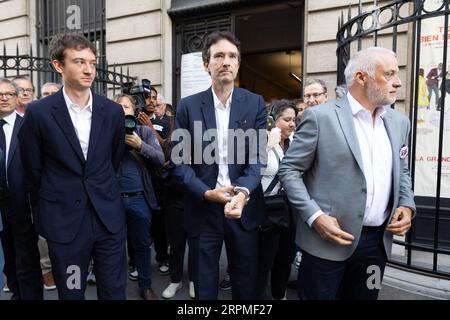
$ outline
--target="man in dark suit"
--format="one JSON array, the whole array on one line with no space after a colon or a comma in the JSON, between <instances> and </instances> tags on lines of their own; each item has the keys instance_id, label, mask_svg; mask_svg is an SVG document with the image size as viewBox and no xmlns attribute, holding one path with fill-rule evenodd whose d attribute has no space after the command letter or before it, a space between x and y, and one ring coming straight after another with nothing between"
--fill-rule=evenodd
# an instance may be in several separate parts
<instances>
[{"instance_id":1,"label":"man in dark suit","mask_svg":"<svg viewBox=\"0 0 450 320\"><path fill-rule=\"evenodd\" d=\"M31 180L31 195L37 230L48 241L49 253L60 299L84 299L89 261L93 257L98 299L126 299L126 219L116 175L124 150L124 114L120 105L91 92L90 88L96 73L96 47L81 35L69 34L56 36L50 44L50 54L53 66L62 75L64 86L59 92L33 103L28 107L23 127L19 135L24 165Z\"/></svg>"},{"instance_id":2,"label":"man in dark suit","mask_svg":"<svg viewBox=\"0 0 450 320\"><path fill-rule=\"evenodd\" d=\"M177 111L175 136L189 133L182 143L176 144L172 152L172 159L176 164L174 174L184 185L187 192L185 206L186 229L189 236L190 256L194 272L194 281L197 299L217 299L219 275L219 260L224 239L228 257L232 286L232 299L255 299L257 266L258 226L262 221L262 211L258 206L263 200L261 185L258 132L265 132L266 114L263 98L245 90L233 87L240 63L239 41L230 32L214 32L206 37L203 49L203 60L205 69L210 73L212 80L212 87L205 91L182 99ZM232 137L238 131L248 133L253 138ZM185 159L181 161L174 156L182 153Z\"/></svg>"},{"instance_id":3,"label":"man in dark suit","mask_svg":"<svg viewBox=\"0 0 450 320\"><path fill-rule=\"evenodd\" d=\"M34 229L28 198L26 177L21 158L19 147L18 133L24 119L15 112L18 102L18 90L17 85L7 79L0 79L0 148L5 156L1 158L0 165L0 208L2 215L4 229L1 235L5 258L4 274L6 274L8 287L12 293L11 299L30 300L43 300L43 291L38 247L37 246L38 236Z\"/></svg>"}]
</instances>

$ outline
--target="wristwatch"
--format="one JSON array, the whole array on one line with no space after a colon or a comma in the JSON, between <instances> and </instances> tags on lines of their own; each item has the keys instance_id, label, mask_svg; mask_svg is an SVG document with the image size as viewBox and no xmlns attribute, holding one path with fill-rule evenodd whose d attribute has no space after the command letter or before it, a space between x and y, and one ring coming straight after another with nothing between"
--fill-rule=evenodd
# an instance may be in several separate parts
<instances>
[{"instance_id":1,"label":"wristwatch","mask_svg":"<svg viewBox=\"0 0 450 320\"><path fill-rule=\"evenodd\" d=\"M249 193L247 189L242 187L237 187L236 185L233 190L235 193L236 194L240 192L242 192L244 194L245 198L245 203L249 203L248 202L250 198Z\"/></svg>"}]
</instances>

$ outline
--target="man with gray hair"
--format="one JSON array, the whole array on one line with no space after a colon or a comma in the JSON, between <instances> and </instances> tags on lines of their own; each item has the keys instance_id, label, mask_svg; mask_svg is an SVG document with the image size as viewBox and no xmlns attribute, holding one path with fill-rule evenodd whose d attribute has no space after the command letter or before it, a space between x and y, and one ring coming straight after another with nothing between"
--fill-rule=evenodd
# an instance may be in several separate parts
<instances>
[{"instance_id":1,"label":"man with gray hair","mask_svg":"<svg viewBox=\"0 0 450 320\"><path fill-rule=\"evenodd\" d=\"M62 86L58 83L50 82L46 82L48 83L44 83L41 88L41 97L44 98L53 94L59 91L61 87Z\"/></svg>"},{"instance_id":2,"label":"man with gray hair","mask_svg":"<svg viewBox=\"0 0 450 320\"><path fill-rule=\"evenodd\" d=\"M391 253L393 235L403 235L409 230L415 207L406 157L408 153L407 143L410 126L409 120L389 107L396 99L397 90L402 85L398 75L399 70L395 53L386 49L373 47L357 52L349 62L345 72L348 94L338 101L334 101L306 110L292 143L279 169L279 176L294 211L298 216L296 241L303 251L298 277L298 293L300 299L377 299L386 262Z\"/></svg>"},{"instance_id":3,"label":"man with gray hair","mask_svg":"<svg viewBox=\"0 0 450 320\"><path fill-rule=\"evenodd\" d=\"M328 101L327 87L324 81L320 79L312 78L314 79L309 79L305 82L304 93L303 98L304 96L304 101L308 107L310 107L324 103Z\"/></svg>"}]
</instances>

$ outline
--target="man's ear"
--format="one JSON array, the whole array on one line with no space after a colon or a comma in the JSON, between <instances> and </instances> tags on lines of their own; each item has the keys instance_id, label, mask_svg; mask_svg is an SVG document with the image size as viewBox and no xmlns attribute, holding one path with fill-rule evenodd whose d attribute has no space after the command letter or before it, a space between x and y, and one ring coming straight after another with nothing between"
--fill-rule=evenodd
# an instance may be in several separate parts
<instances>
[{"instance_id":1,"label":"man's ear","mask_svg":"<svg viewBox=\"0 0 450 320\"><path fill-rule=\"evenodd\" d=\"M209 67L209 63L208 62L204 62L203 64L204 68L205 71L209 73L207 74L210 74L210 72L208 68Z\"/></svg>"},{"instance_id":2,"label":"man's ear","mask_svg":"<svg viewBox=\"0 0 450 320\"><path fill-rule=\"evenodd\" d=\"M52 60L52 62L51 62L56 71L61 74L63 71L63 63L62 63L59 61L55 59L56 60Z\"/></svg>"},{"instance_id":3,"label":"man's ear","mask_svg":"<svg viewBox=\"0 0 450 320\"><path fill-rule=\"evenodd\" d=\"M355 80L359 85L364 86L365 86L365 83L367 75L363 72L359 71L355 74Z\"/></svg>"}]
</instances>

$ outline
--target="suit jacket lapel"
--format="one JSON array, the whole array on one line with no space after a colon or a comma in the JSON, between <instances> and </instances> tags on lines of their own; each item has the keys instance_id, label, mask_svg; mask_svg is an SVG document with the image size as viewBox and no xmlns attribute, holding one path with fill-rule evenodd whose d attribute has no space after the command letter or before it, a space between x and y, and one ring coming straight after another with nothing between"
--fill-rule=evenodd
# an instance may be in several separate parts
<instances>
[{"instance_id":1,"label":"suit jacket lapel","mask_svg":"<svg viewBox=\"0 0 450 320\"><path fill-rule=\"evenodd\" d=\"M241 121L241 117L242 105L241 104L242 96L237 88L236 87L233 91L230 114L229 123L229 129L236 129L240 127L240 125L242 125Z\"/></svg>"},{"instance_id":2,"label":"suit jacket lapel","mask_svg":"<svg viewBox=\"0 0 450 320\"><path fill-rule=\"evenodd\" d=\"M395 130L396 126L391 116L391 110L387 110L387 111L383 119L384 124L391 144L392 154L393 178L393 192L394 198L397 197L399 190L398 190L400 174L399 172L400 168L399 167L400 163L399 162L399 153L401 146L398 144L399 138L397 134L398 130Z\"/></svg>"},{"instance_id":3,"label":"suit jacket lapel","mask_svg":"<svg viewBox=\"0 0 450 320\"><path fill-rule=\"evenodd\" d=\"M85 160L82 152L79 140L77 136L68 110L63 96L62 89L57 93L58 98L53 106L54 110L53 110L52 114L60 128L63 132L66 138L73 149L79 158L84 164Z\"/></svg>"},{"instance_id":4,"label":"suit jacket lapel","mask_svg":"<svg viewBox=\"0 0 450 320\"><path fill-rule=\"evenodd\" d=\"M360 149L359 144L354 125L352 112L347 98L343 97L341 100L336 102L337 107L335 110L343 132L345 136L347 142L353 154L356 161L362 172L364 172L364 168Z\"/></svg>"},{"instance_id":5,"label":"suit jacket lapel","mask_svg":"<svg viewBox=\"0 0 450 320\"><path fill-rule=\"evenodd\" d=\"M209 88L204 94L203 96L201 109L205 123L206 130L211 129L217 129L215 113L213 96L212 93L212 88Z\"/></svg>"},{"instance_id":6,"label":"suit jacket lapel","mask_svg":"<svg viewBox=\"0 0 450 320\"><path fill-rule=\"evenodd\" d=\"M102 130L102 126L104 121L105 115L104 106L98 102L95 94L93 94L92 116L91 127L89 142L87 161L91 159L96 146L97 142Z\"/></svg>"},{"instance_id":7,"label":"suit jacket lapel","mask_svg":"<svg viewBox=\"0 0 450 320\"><path fill-rule=\"evenodd\" d=\"M23 119L20 115L17 115L16 118L13 129L9 150L7 162L7 168L8 168L11 161L17 148L18 144L18 139L17 135L22 123Z\"/></svg>"}]
</instances>

